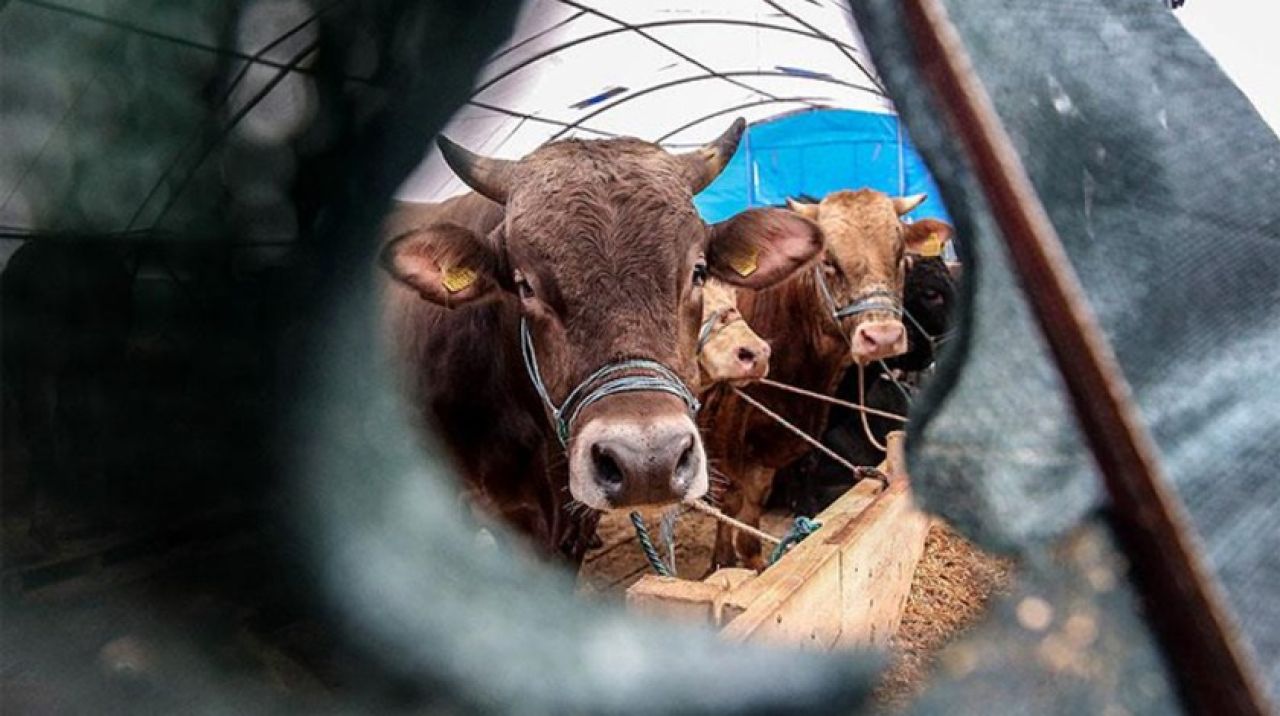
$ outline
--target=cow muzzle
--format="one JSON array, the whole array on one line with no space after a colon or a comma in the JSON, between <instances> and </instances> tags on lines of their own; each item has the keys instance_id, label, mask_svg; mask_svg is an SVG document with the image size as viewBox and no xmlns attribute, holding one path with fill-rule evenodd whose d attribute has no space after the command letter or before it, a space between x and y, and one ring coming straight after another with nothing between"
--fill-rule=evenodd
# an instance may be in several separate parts
<instances>
[{"instance_id":1,"label":"cow muzzle","mask_svg":"<svg viewBox=\"0 0 1280 716\"><path fill-rule=\"evenodd\" d=\"M851 353L855 362L864 366L873 361L881 360L903 354L907 351L907 335L903 322L895 320L886 320L862 323L855 328L851 340Z\"/></svg>"},{"instance_id":2,"label":"cow muzzle","mask_svg":"<svg viewBox=\"0 0 1280 716\"><path fill-rule=\"evenodd\" d=\"M744 385L766 377L769 371L770 345L749 329L745 321L739 320L725 327L700 349L699 360L708 380L711 384L725 382L737 385Z\"/></svg>"},{"instance_id":3,"label":"cow muzzle","mask_svg":"<svg viewBox=\"0 0 1280 716\"><path fill-rule=\"evenodd\" d=\"M604 411L584 421L571 443L569 452L570 492L574 498L590 507L603 510L668 505L704 495L708 488L707 460L697 427L686 411L673 400L659 400L677 409L664 410L619 396L616 403L632 403L632 409Z\"/></svg>"}]
</instances>

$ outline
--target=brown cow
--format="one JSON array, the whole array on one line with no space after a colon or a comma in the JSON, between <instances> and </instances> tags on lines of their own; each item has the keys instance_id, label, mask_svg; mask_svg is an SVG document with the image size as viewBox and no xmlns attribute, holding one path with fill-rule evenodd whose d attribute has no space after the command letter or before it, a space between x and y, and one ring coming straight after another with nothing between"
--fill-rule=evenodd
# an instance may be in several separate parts
<instances>
[{"instance_id":1,"label":"brown cow","mask_svg":"<svg viewBox=\"0 0 1280 716\"><path fill-rule=\"evenodd\" d=\"M781 209L756 209L710 226L700 220L691 198L717 176L734 152L744 126L740 119L719 139L694 152L677 156L640 139L568 140L545 145L518 162L478 157L442 138L440 145L449 166L476 192L438 205L399 208L389 225L404 231L385 244L380 261L391 277L385 309L395 349L424 423L435 427L453 456L470 490L543 547L579 560L586 543L580 522L568 518L569 496L592 511L666 504L706 493L706 456L691 413L697 402L687 385L697 383L696 345L702 314L702 285L709 274L750 289L771 286L808 262L821 249L821 234L811 220Z\"/></svg>"},{"instance_id":2,"label":"brown cow","mask_svg":"<svg viewBox=\"0 0 1280 716\"><path fill-rule=\"evenodd\" d=\"M875 190L835 192L816 204L790 203L793 210L819 223L827 243L823 261L815 270L802 272L777 287L740 297L740 309L750 326L773 346L771 369L775 380L826 394L833 393L847 368L904 353L907 334L900 317L906 251L930 239L928 230L904 223L899 218L923 201L924 195L894 199ZM710 400L699 419L707 434L708 456L729 478L721 503L726 513L757 526L776 471L808 452L810 446L737 397L728 393ZM828 411L824 403L775 390L758 392L766 404L809 435L822 435ZM732 535L723 525L718 529L713 568L730 565L738 558L749 567L760 569L766 566L758 540L746 534Z\"/></svg>"},{"instance_id":3,"label":"brown cow","mask_svg":"<svg viewBox=\"0 0 1280 716\"><path fill-rule=\"evenodd\" d=\"M698 343L698 353L701 383L704 393L720 384L744 385L768 376L770 346L747 325L738 308L736 290L732 286L714 279L709 279L703 289L703 322Z\"/></svg>"}]
</instances>

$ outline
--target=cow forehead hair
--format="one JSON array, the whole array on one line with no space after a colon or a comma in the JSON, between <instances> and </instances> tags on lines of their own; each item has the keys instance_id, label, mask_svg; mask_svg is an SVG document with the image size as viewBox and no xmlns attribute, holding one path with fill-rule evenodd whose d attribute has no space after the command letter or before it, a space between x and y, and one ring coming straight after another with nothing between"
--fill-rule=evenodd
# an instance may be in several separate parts
<instances>
[{"instance_id":1,"label":"cow forehead hair","mask_svg":"<svg viewBox=\"0 0 1280 716\"><path fill-rule=\"evenodd\" d=\"M680 262L692 243L706 239L706 229L694 208L688 182L677 159L655 145L635 139L568 140L544 146L521 161L515 191L507 207L507 241L517 240L528 257L552 261L558 266L584 263L608 265L634 255L647 255L655 266Z\"/></svg>"},{"instance_id":2,"label":"cow forehead hair","mask_svg":"<svg viewBox=\"0 0 1280 716\"><path fill-rule=\"evenodd\" d=\"M891 250L897 248L901 221L889 196L875 190L864 189L855 191L839 191L825 197L821 203L819 222L826 235L828 246L838 254L851 250L879 253L878 249Z\"/></svg>"},{"instance_id":3,"label":"cow forehead hair","mask_svg":"<svg viewBox=\"0 0 1280 716\"><path fill-rule=\"evenodd\" d=\"M519 162L514 199L522 203L538 202L567 188L592 185L612 185L633 191L642 189L663 194L670 200L681 199L687 202L691 199L689 181L679 159L655 144L632 138L618 138L603 140L564 140L544 145Z\"/></svg>"}]
</instances>

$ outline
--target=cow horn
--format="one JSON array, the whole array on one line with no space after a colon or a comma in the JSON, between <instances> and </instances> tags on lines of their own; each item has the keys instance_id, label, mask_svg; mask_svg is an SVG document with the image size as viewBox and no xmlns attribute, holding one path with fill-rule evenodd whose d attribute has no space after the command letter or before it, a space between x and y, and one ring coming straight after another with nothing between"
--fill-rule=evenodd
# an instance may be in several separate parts
<instances>
[{"instance_id":1,"label":"cow horn","mask_svg":"<svg viewBox=\"0 0 1280 716\"><path fill-rule=\"evenodd\" d=\"M817 203L804 202L788 197L786 201L788 209L813 221L817 221L820 211L820 205Z\"/></svg>"},{"instance_id":2,"label":"cow horn","mask_svg":"<svg viewBox=\"0 0 1280 716\"><path fill-rule=\"evenodd\" d=\"M442 135L436 139L445 162L461 180L476 192L499 204L505 204L509 196L512 169L516 162L486 157L471 152Z\"/></svg>"},{"instance_id":3,"label":"cow horn","mask_svg":"<svg viewBox=\"0 0 1280 716\"><path fill-rule=\"evenodd\" d=\"M745 120L739 116L726 131L714 140L693 151L677 155L686 167L692 193L696 194L704 189L719 176L734 154L746 127Z\"/></svg>"},{"instance_id":4,"label":"cow horn","mask_svg":"<svg viewBox=\"0 0 1280 716\"><path fill-rule=\"evenodd\" d=\"M927 199L927 194L921 193L909 196L894 198L893 201L894 209L899 216L906 214L916 208Z\"/></svg>"}]
</instances>

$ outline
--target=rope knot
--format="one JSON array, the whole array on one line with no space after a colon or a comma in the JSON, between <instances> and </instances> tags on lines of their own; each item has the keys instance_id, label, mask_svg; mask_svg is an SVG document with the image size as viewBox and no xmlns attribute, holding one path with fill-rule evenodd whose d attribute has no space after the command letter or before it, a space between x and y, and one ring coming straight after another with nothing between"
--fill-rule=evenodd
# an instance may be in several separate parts
<instances>
[{"instance_id":1,"label":"rope knot","mask_svg":"<svg viewBox=\"0 0 1280 716\"><path fill-rule=\"evenodd\" d=\"M821 528L822 523L804 516L798 516L782 539L775 547L770 557L769 564L774 564L793 547Z\"/></svg>"}]
</instances>

